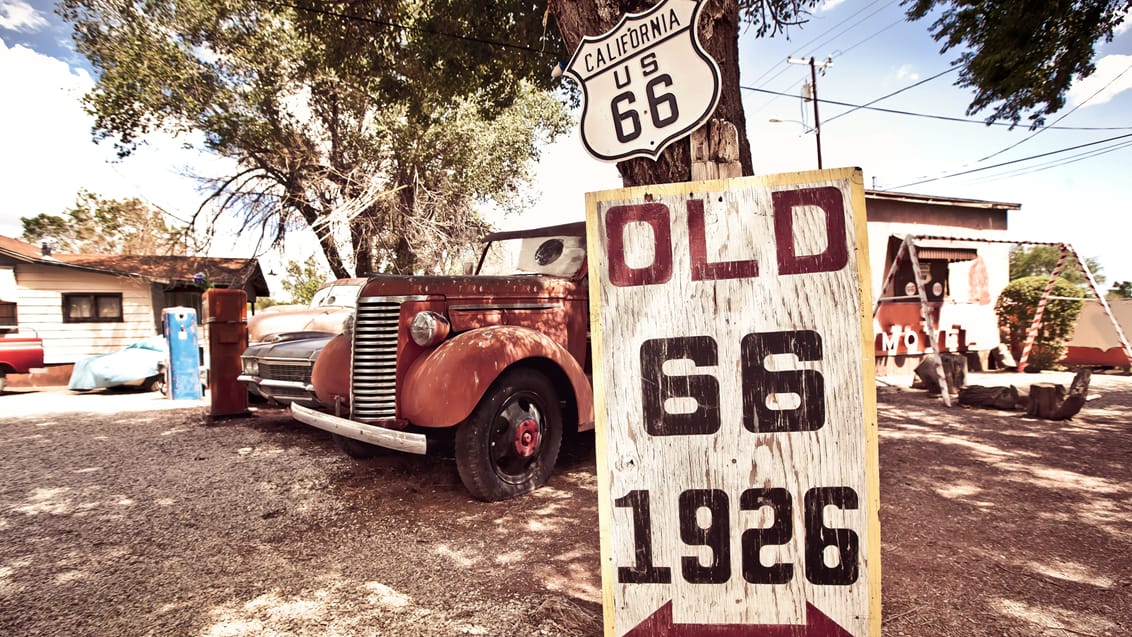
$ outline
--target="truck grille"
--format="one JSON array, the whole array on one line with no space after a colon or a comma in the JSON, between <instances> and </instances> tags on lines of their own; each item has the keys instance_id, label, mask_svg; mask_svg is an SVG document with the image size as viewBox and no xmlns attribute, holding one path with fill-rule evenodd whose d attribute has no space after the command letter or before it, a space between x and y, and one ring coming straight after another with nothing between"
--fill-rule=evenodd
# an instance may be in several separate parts
<instances>
[{"instance_id":1,"label":"truck grille","mask_svg":"<svg viewBox=\"0 0 1132 637\"><path fill-rule=\"evenodd\" d=\"M396 414L396 361L401 302L397 300L378 298L359 298L357 307L352 360L352 417L360 422L394 418Z\"/></svg>"}]
</instances>

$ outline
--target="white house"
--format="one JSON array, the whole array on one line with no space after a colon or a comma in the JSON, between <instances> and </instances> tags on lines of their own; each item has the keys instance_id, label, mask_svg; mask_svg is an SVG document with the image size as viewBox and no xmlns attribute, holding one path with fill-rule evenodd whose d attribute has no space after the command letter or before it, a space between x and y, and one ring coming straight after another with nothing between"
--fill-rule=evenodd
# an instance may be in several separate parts
<instances>
[{"instance_id":1,"label":"white house","mask_svg":"<svg viewBox=\"0 0 1132 637\"><path fill-rule=\"evenodd\" d=\"M270 293L257 259L234 259L178 256L132 256L55 254L19 240L0 236L0 333L38 335L44 342L45 364L54 371L48 384L65 384L72 363L87 356L117 351L132 343L160 333L162 310L167 307L184 306L196 308L199 321L202 289L193 284L194 273L204 272L214 286L244 289L250 302Z\"/></svg>"}]
</instances>

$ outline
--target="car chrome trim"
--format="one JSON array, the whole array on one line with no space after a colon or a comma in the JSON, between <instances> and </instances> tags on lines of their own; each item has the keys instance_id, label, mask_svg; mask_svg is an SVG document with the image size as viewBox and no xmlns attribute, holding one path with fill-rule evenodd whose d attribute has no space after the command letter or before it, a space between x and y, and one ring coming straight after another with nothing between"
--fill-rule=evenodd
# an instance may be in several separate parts
<instances>
[{"instance_id":1,"label":"car chrome trim","mask_svg":"<svg viewBox=\"0 0 1132 637\"><path fill-rule=\"evenodd\" d=\"M450 306L449 310L455 312L462 311L508 310L543 310L560 309L564 307L562 303L535 303L533 304L491 304Z\"/></svg>"},{"instance_id":2,"label":"car chrome trim","mask_svg":"<svg viewBox=\"0 0 1132 637\"><path fill-rule=\"evenodd\" d=\"M301 422L335 434L381 447L421 455L427 454L427 437L422 434L392 430L377 426L364 424L318 411L293 403L291 409L293 417Z\"/></svg>"},{"instance_id":3,"label":"car chrome trim","mask_svg":"<svg viewBox=\"0 0 1132 637\"><path fill-rule=\"evenodd\" d=\"M431 298L427 295L403 295L399 296L379 296L359 297L358 302L380 302L401 303L413 301L425 301Z\"/></svg>"}]
</instances>

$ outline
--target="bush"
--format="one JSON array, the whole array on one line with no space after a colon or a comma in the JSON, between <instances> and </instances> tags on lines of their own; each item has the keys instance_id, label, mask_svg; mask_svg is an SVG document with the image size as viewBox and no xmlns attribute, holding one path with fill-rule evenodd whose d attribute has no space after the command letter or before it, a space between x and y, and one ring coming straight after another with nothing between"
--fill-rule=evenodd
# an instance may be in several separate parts
<instances>
[{"instance_id":1,"label":"bush","mask_svg":"<svg viewBox=\"0 0 1132 637\"><path fill-rule=\"evenodd\" d=\"M1015 359L1019 361L1026 336L1048 280L1048 276L1030 276L1011 281L999 296L995 308L1000 327ZM1050 299L1043 313L1042 322L1026 365L1027 369L1033 371L1052 368L1064 355L1066 341L1070 337L1083 306L1082 302L1068 300ZM1051 296L1084 298L1083 291L1065 280L1058 277L1051 292Z\"/></svg>"}]
</instances>

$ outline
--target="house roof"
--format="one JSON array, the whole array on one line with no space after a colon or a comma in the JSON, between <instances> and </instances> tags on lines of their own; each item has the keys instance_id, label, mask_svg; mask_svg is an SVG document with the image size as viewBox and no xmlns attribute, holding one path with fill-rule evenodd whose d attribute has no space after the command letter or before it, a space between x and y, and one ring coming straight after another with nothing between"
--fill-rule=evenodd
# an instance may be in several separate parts
<instances>
[{"instance_id":1,"label":"house roof","mask_svg":"<svg viewBox=\"0 0 1132 637\"><path fill-rule=\"evenodd\" d=\"M909 203L935 204L948 206L987 209L1020 210L1022 205L1017 203L991 201L907 193L866 189L865 193L867 199L898 201Z\"/></svg>"},{"instance_id":2,"label":"house roof","mask_svg":"<svg viewBox=\"0 0 1132 637\"><path fill-rule=\"evenodd\" d=\"M196 273L204 272L211 283L232 288L244 288L248 286L259 296L265 296L270 293L257 259L180 256L56 254L56 258L64 263L116 273L140 276L174 285L191 285Z\"/></svg>"},{"instance_id":3,"label":"house roof","mask_svg":"<svg viewBox=\"0 0 1132 637\"><path fill-rule=\"evenodd\" d=\"M27 262L44 260L43 250L37 246L12 238L0 235L0 253L18 260Z\"/></svg>"},{"instance_id":4,"label":"house roof","mask_svg":"<svg viewBox=\"0 0 1132 637\"><path fill-rule=\"evenodd\" d=\"M10 237L0 236L0 254L24 262L46 264L121 275L136 276L173 286L180 285L191 285L195 274L203 271L212 283L222 286L248 290L258 296L268 296L269 289L257 259L178 256L100 255L64 254L45 255L40 247Z\"/></svg>"}]
</instances>

